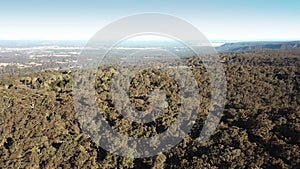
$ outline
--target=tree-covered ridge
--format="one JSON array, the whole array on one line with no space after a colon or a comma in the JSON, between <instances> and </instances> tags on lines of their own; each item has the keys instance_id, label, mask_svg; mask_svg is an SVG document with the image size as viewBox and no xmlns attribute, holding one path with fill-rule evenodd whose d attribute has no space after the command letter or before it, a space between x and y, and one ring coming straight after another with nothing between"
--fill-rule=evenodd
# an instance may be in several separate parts
<instances>
[{"instance_id":1,"label":"tree-covered ridge","mask_svg":"<svg viewBox=\"0 0 300 169\"><path fill-rule=\"evenodd\" d=\"M71 71L49 71L27 75L2 76L0 82L0 166L4 168L139 168L262 168L298 168L300 161L300 49L291 50L263 50L220 54L226 75L227 85L227 99L224 113L219 126L208 142L200 143L196 140L201 130L208 111L208 106L210 102L210 84L205 67L200 60L194 57L186 60L197 81L202 98L197 121L189 135L176 146L167 152L150 158L137 159L117 156L97 146L81 128L73 105L72 90L73 80ZM138 78L132 80L130 89L131 95L130 101L140 110L147 110L149 100L147 96L152 89L161 88L167 93L168 104L171 105L157 122L145 125L134 123L120 116L112 104L110 90L111 78L116 71L115 67L103 67L98 70L95 85L97 100L100 110L113 127L123 134L139 137L156 135L168 128L176 118L176 111L178 107L178 89L172 78L162 72L155 70L147 70L137 75Z\"/></svg>"}]
</instances>

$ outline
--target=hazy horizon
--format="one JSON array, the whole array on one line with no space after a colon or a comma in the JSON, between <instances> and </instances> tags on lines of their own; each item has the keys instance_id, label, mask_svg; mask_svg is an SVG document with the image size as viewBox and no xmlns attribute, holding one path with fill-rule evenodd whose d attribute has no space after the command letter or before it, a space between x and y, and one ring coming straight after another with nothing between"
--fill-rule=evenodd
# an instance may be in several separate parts
<instances>
[{"instance_id":1,"label":"hazy horizon","mask_svg":"<svg viewBox=\"0 0 300 169\"><path fill-rule=\"evenodd\" d=\"M242 40L230 39L207 39L212 43L222 43L220 42L226 43L230 43L247 42L285 42L300 41L300 37L299 39L246 39ZM85 42L85 43L89 41L91 39L0 39L0 42L9 41L23 41L23 42L27 41L31 42L29 41L35 42L33 41L39 42L37 41L44 42ZM149 41L151 40L146 40ZM105 41L104 39L103 41Z\"/></svg>"}]
</instances>

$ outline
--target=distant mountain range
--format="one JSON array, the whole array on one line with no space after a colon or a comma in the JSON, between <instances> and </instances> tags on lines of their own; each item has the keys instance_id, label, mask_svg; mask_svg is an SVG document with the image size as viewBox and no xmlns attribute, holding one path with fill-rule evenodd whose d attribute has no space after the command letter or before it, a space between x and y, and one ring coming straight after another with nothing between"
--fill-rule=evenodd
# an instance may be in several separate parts
<instances>
[{"instance_id":1,"label":"distant mountain range","mask_svg":"<svg viewBox=\"0 0 300 169\"><path fill-rule=\"evenodd\" d=\"M225 44L215 48L218 50L216 51L221 52L227 52L242 51L251 50L270 49L289 49L300 48L300 41L286 41L280 42L263 41L261 42L243 42L229 43L225 43Z\"/></svg>"}]
</instances>

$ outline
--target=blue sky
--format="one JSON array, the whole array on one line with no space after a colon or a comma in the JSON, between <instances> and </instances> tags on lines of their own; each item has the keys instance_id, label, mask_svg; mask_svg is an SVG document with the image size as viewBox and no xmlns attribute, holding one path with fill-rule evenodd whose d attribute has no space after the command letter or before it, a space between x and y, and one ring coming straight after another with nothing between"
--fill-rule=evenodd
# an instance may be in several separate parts
<instances>
[{"instance_id":1,"label":"blue sky","mask_svg":"<svg viewBox=\"0 0 300 169\"><path fill-rule=\"evenodd\" d=\"M174 15L186 20L195 26L210 40L300 40L300 0L253 0L249 1L239 0L212 0L208 1L194 0L190 1L170 0L165 0L143 1L139 0L117 1L99 1L55 0L32 0L22 1L11 0L0 2L0 39L4 40L15 39L38 40L36 39L53 40L87 40L100 29L111 22L125 16L146 12L159 12Z\"/></svg>"}]
</instances>

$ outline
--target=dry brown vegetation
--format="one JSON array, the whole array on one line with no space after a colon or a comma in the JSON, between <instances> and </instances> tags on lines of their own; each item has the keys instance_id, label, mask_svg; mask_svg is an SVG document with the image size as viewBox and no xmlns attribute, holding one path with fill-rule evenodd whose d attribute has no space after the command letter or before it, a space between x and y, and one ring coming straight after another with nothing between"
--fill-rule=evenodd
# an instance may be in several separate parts
<instances>
[{"instance_id":1,"label":"dry brown vegetation","mask_svg":"<svg viewBox=\"0 0 300 169\"><path fill-rule=\"evenodd\" d=\"M188 62L201 90L200 93L203 98L200 104L199 117L190 134L176 146L167 152L150 158L137 159L117 156L97 146L81 128L72 104L72 76L70 71L56 72L49 71L21 76L2 76L0 82L0 168L142 168L273 168L298 168L300 161L300 49L293 50L266 50L219 54L224 62L227 83L227 100L224 113L219 126L208 142L201 143L196 140L200 132L207 114L210 96L209 81L205 68L197 58L190 58ZM109 122L121 133L136 137L151 136L158 134L170 126L175 119L179 104L178 97L178 88L172 78L167 75L156 70L148 70L140 73L132 82L130 99L137 109L145 111L149 103L148 93L152 90L158 88L162 89L166 94L170 107L164 110L166 114L153 123L143 124L134 123L123 117L114 109L110 92L111 78L115 72L113 66L99 69L95 86L100 110Z\"/></svg>"}]
</instances>

